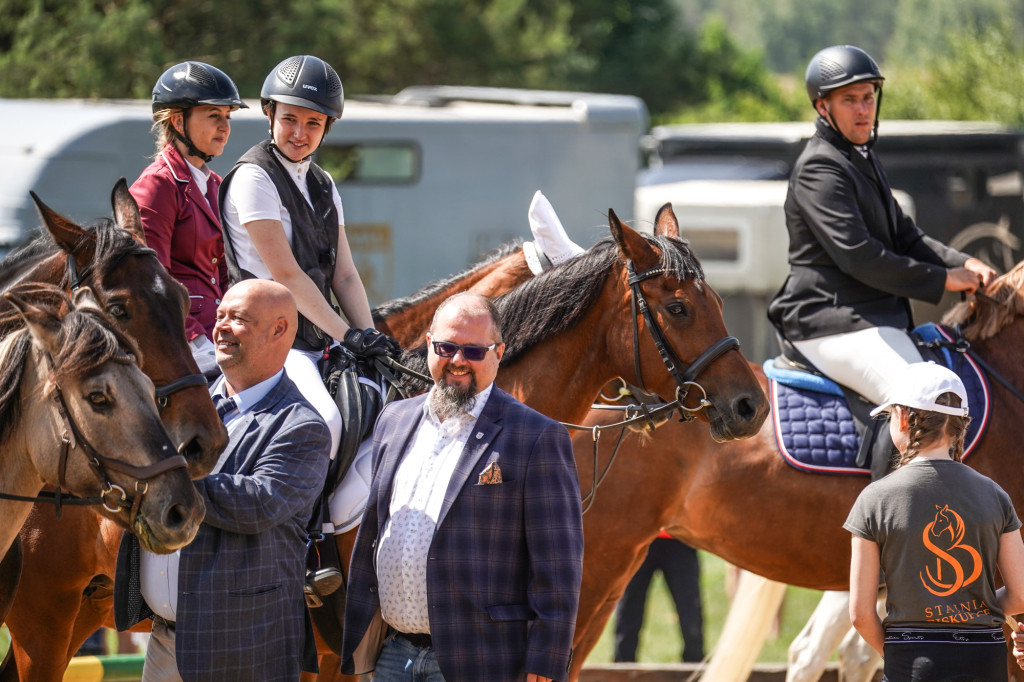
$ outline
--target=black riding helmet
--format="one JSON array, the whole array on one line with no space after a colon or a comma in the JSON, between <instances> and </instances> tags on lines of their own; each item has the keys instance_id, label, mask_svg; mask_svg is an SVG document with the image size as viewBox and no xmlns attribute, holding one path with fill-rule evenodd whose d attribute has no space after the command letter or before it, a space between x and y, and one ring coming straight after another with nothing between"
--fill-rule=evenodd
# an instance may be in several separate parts
<instances>
[{"instance_id":1,"label":"black riding helmet","mask_svg":"<svg viewBox=\"0 0 1024 682\"><path fill-rule=\"evenodd\" d=\"M855 83L870 82L874 84L877 94L875 129L871 144L877 136L878 117L881 105L883 76L877 64L868 53L858 47L850 45L836 45L820 50L811 60L806 70L805 83L808 95L813 104L835 90Z\"/></svg>"},{"instance_id":2,"label":"black riding helmet","mask_svg":"<svg viewBox=\"0 0 1024 682\"><path fill-rule=\"evenodd\" d=\"M308 55L299 55L287 59L278 64L267 76L261 90L261 102L265 111L270 101L304 107L324 114L333 121L341 116L344 108L344 96L342 83L338 75L330 65L317 57Z\"/></svg>"},{"instance_id":3,"label":"black riding helmet","mask_svg":"<svg viewBox=\"0 0 1024 682\"><path fill-rule=\"evenodd\" d=\"M186 118L191 108L201 105L220 106L228 106L233 109L249 107L240 97L237 88L231 79L222 71L208 64L192 61L187 61L172 66L161 75L153 88L152 110L154 114L167 108L178 107L182 108ZM187 134L180 133L171 126L172 133L187 146L189 154L210 161L213 157L197 149Z\"/></svg>"}]
</instances>

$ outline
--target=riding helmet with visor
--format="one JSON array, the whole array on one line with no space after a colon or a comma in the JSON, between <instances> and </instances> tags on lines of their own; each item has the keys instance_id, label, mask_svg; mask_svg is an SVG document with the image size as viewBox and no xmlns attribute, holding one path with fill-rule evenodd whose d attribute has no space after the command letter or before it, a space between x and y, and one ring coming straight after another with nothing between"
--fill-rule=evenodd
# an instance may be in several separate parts
<instances>
[{"instance_id":1,"label":"riding helmet with visor","mask_svg":"<svg viewBox=\"0 0 1024 682\"><path fill-rule=\"evenodd\" d=\"M831 92L839 88L856 83L866 81L873 82L880 90L884 78L874 60L862 49L849 45L839 45L826 48L818 52L811 60L806 71L805 82L809 98L813 102L826 96Z\"/></svg>"},{"instance_id":2,"label":"riding helmet with visor","mask_svg":"<svg viewBox=\"0 0 1024 682\"><path fill-rule=\"evenodd\" d=\"M876 114L873 135L867 146L873 145L877 135L884 77L877 64L870 55L860 48L850 45L837 45L821 49L811 60L806 70L805 81L807 92L812 104L840 88L857 83L868 82L874 84L877 95ZM832 128L839 130L830 119L826 117Z\"/></svg>"},{"instance_id":3,"label":"riding helmet with visor","mask_svg":"<svg viewBox=\"0 0 1024 682\"><path fill-rule=\"evenodd\" d=\"M199 105L228 106L233 110L248 107L239 95L237 88L231 79L222 71L208 64L194 61L187 61L172 66L163 73L155 84L152 95L152 110L154 114L169 108L182 108L187 118L190 109ZM171 126L172 133L187 146L189 154L210 161L213 157L197 149L186 133L180 133Z\"/></svg>"},{"instance_id":4,"label":"riding helmet with visor","mask_svg":"<svg viewBox=\"0 0 1024 682\"><path fill-rule=\"evenodd\" d=\"M338 75L330 65L318 57L307 55L299 55L287 59L278 64L266 77L261 90L261 102L265 111L271 101L303 107L325 114L331 121L341 117L344 106L344 96L342 84Z\"/></svg>"}]
</instances>

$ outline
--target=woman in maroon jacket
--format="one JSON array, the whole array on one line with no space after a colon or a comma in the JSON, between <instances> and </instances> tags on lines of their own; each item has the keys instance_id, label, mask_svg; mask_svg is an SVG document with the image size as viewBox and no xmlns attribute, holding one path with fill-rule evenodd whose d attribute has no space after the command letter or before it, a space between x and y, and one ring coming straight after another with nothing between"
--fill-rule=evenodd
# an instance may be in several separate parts
<instances>
[{"instance_id":1,"label":"woman in maroon jacket","mask_svg":"<svg viewBox=\"0 0 1024 682\"><path fill-rule=\"evenodd\" d=\"M168 69L161 75L153 90L153 114L157 151L153 162L143 172L130 189L139 206L148 245L153 248L167 271L188 289L191 303L186 325L186 334L201 371L216 369L211 335L217 307L228 283L217 196L222 179L205 164L223 151L230 134L230 112L245 107L232 80L219 69L200 62L183 62Z\"/></svg>"}]
</instances>

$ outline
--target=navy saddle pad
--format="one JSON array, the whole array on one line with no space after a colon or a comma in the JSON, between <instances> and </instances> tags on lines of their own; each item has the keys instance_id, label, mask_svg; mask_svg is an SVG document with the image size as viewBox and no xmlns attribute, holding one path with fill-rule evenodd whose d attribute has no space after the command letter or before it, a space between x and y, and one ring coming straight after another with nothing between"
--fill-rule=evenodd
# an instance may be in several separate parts
<instances>
[{"instance_id":1,"label":"navy saddle pad","mask_svg":"<svg viewBox=\"0 0 1024 682\"><path fill-rule=\"evenodd\" d=\"M856 466L856 458L860 445L860 438L842 390L835 382L824 377L800 371L776 367L770 358L762 366L770 381L769 397L771 402L773 426L779 451L788 464L808 472L847 475L870 475L869 468ZM981 439L989 420L990 392L986 377L970 356L943 347L935 348L921 347L924 360L933 360L957 372L967 388L972 420L966 433L963 459L967 459ZM914 329L914 335L924 344L936 341L953 341L953 335L943 327L930 323Z\"/></svg>"}]
</instances>

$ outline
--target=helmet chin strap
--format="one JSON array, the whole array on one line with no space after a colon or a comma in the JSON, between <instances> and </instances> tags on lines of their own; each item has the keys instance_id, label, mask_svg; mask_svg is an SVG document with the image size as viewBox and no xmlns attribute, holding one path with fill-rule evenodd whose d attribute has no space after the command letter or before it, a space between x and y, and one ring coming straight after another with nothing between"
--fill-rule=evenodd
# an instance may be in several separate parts
<instances>
[{"instance_id":1,"label":"helmet chin strap","mask_svg":"<svg viewBox=\"0 0 1024 682\"><path fill-rule=\"evenodd\" d=\"M185 145L188 155L203 159L204 163L210 162L215 157L199 150L187 134L180 132L171 124L171 129L175 137ZM185 123L188 115L187 109L182 115L182 125L184 130L186 127Z\"/></svg>"}]
</instances>

